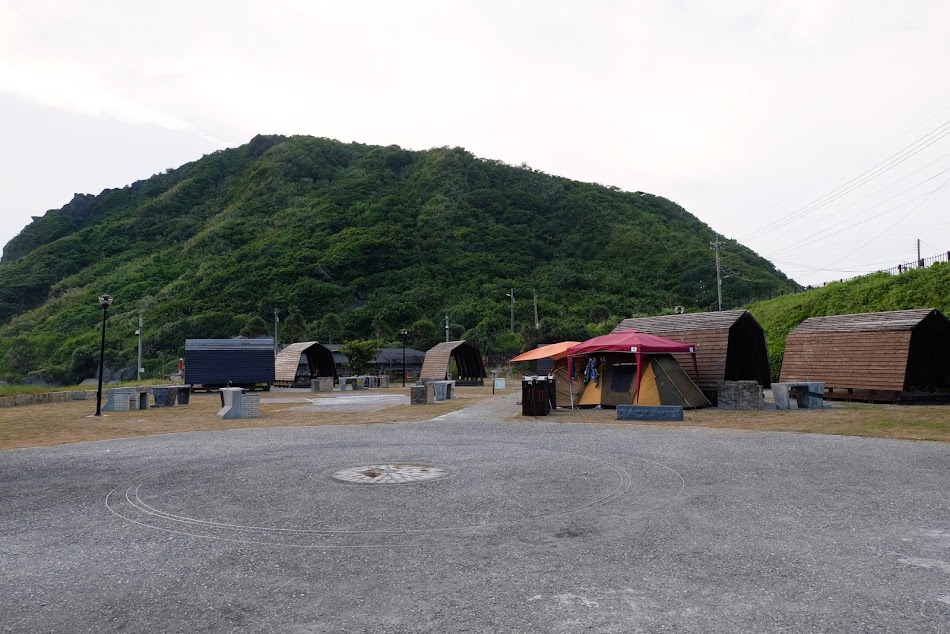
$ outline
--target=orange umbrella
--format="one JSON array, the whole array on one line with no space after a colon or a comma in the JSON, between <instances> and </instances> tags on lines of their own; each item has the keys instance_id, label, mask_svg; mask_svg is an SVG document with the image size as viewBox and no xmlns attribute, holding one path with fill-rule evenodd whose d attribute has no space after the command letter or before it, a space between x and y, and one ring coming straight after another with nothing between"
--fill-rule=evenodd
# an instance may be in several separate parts
<instances>
[{"instance_id":1,"label":"orange umbrella","mask_svg":"<svg viewBox=\"0 0 950 634\"><path fill-rule=\"evenodd\" d=\"M548 358L556 360L560 359L566 356L566 350L580 342L570 341L557 343L544 346L525 352L511 359L510 363L522 362Z\"/></svg>"}]
</instances>

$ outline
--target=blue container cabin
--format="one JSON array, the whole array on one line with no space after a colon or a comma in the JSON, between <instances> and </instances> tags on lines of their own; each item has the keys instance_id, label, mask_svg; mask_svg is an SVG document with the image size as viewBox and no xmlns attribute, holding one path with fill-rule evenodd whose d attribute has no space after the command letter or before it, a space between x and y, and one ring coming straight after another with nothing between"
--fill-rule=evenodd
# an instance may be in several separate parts
<instances>
[{"instance_id":1,"label":"blue container cabin","mask_svg":"<svg viewBox=\"0 0 950 634\"><path fill-rule=\"evenodd\" d=\"M209 391L227 386L269 390L275 381L274 338L242 339L187 339L185 345L185 358L184 379L186 384L192 385L192 390L204 389Z\"/></svg>"}]
</instances>

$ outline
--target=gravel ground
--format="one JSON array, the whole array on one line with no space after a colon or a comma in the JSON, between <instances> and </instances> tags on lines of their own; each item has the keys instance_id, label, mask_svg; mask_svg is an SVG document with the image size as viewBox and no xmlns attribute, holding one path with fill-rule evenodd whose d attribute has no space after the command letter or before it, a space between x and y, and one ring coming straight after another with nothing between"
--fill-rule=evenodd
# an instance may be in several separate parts
<instances>
[{"instance_id":1,"label":"gravel ground","mask_svg":"<svg viewBox=\"0 0 950 634\"><path fill-rule=\"evenodd\" d=\"M950 632L950 444L693 428L547 423L544 419L502 422L518 409L511 394L425 423L253 429L190 433L0 452L0 631L27 632ZM388 483L358 484L386 471Z\"/></svg>"}]
</instances>

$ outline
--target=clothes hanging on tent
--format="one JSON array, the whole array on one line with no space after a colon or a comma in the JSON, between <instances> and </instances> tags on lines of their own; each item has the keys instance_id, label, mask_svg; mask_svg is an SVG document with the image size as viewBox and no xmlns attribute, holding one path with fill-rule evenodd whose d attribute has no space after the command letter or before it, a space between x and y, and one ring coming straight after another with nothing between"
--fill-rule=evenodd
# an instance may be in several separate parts
<instances>
[{"instance_id":1,"label":"clothes hanging on tent","mask_svg":"<svg viewBox=\"0 0 950 634\"><path fill-rule=\"evenodd\" d=\"M595 387L598 383L599 379L599 373L597 369L597 363L594 357L589 357L584 372L584 385L588 384L593 379Z\"/></svg>"}]
</instances>

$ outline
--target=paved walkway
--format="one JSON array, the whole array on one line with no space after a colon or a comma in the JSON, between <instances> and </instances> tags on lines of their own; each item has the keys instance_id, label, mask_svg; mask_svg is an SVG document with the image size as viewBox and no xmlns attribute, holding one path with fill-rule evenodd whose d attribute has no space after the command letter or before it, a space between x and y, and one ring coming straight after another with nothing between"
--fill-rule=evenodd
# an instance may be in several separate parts
<instances>
[{"instance_id":1,"label":"paved walkway","mask_svg":"<svg viewBox=\"0 0 950 634\"><path fill-rule=\"evenodd\" d=\"M548 419L505 421L518 410L512 394L423 423L257 429L183 434L0 452L0 631L23 632L756 632L950 632L950 444L706 429L553 423Z\"/></svg>"}]
</instances>

